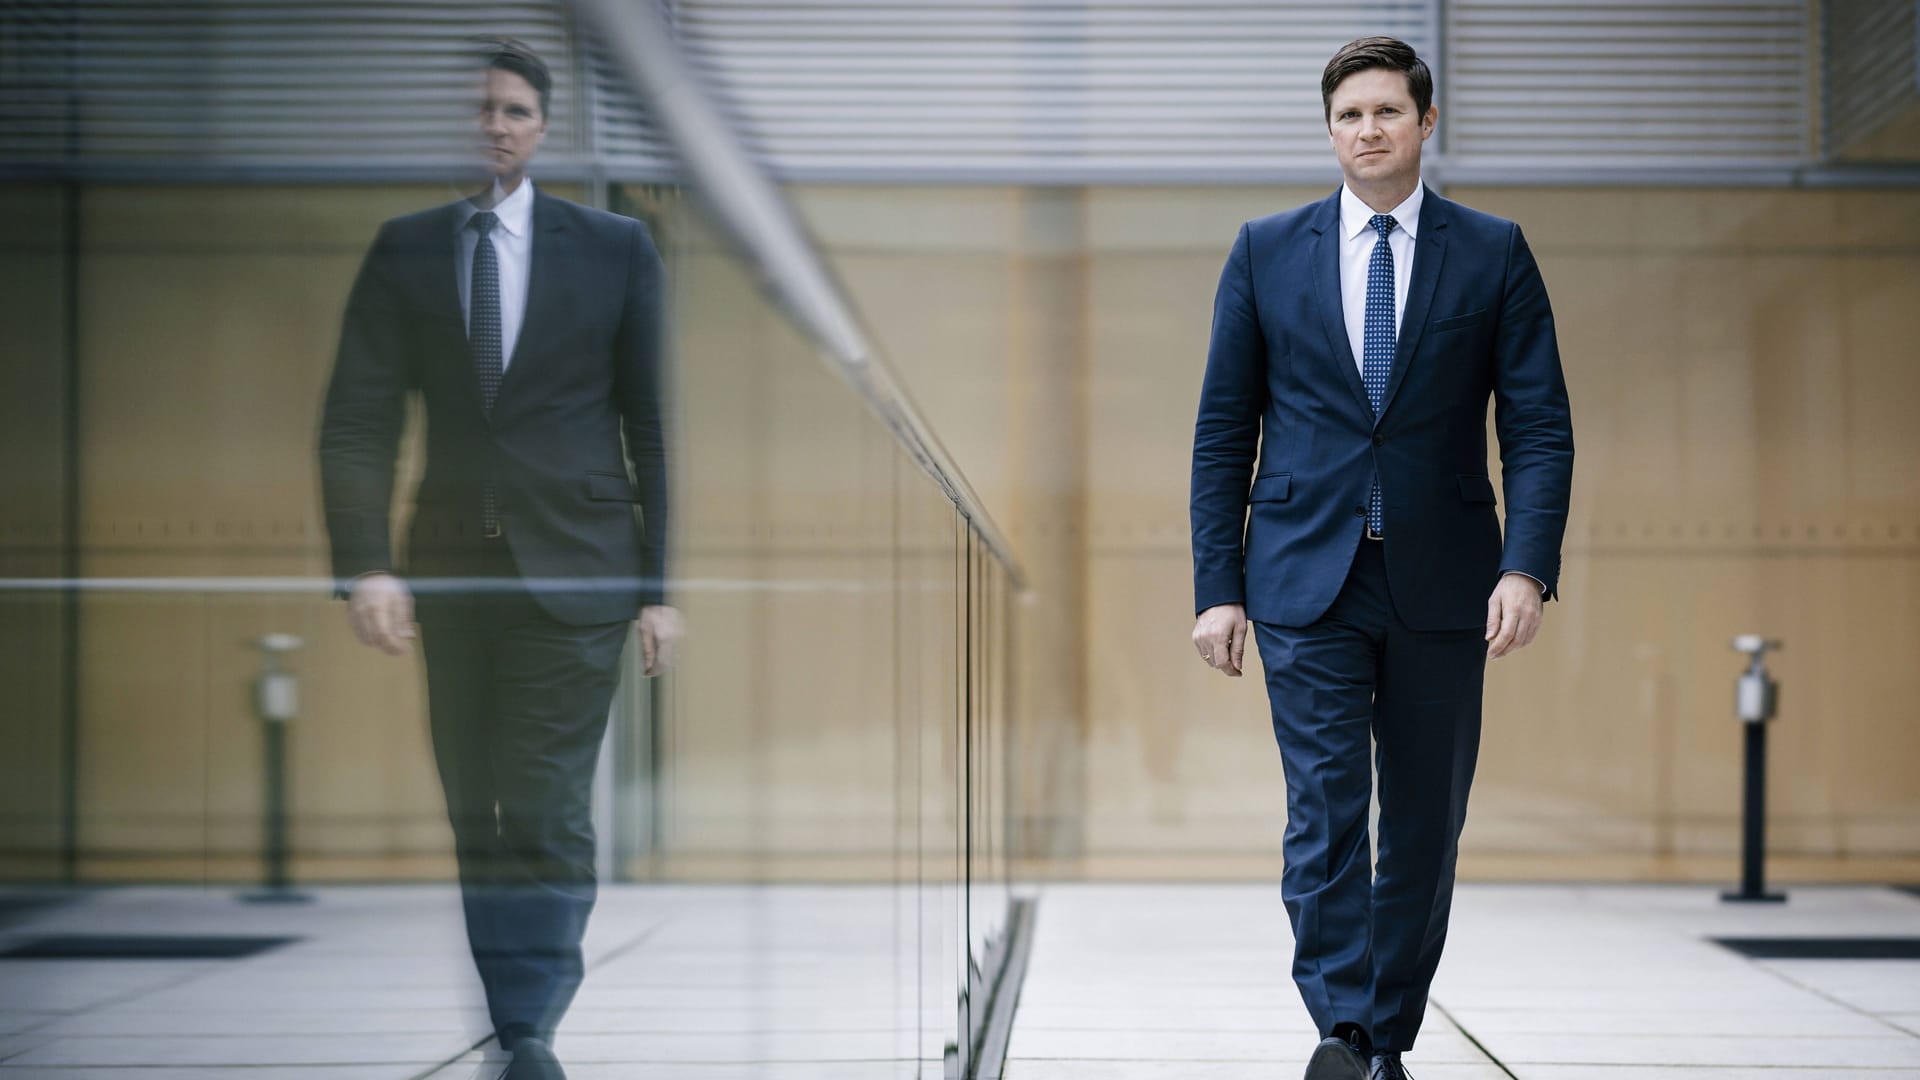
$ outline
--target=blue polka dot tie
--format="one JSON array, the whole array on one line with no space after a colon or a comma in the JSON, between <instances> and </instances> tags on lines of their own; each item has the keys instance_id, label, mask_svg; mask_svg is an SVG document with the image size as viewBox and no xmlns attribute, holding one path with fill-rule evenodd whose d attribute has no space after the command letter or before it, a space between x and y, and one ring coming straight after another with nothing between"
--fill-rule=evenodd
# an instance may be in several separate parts
<instances>
[{"instance_id":1,"label":"blue polka dot tie","mask_svg":"<svg viewBox=\"0 0 1920 1080\"><path fill-rule=\"evenodd\" d=\"M1398 222L1391 216L1375 214L1368 223L1379 236L1369 261L1363 339L1362 379L1376 419L1381 408L1397 344L1395 309L1394 261L1388 238ZM1382 499L1377 467L1369 498L1367 519L1369 530L1376 535L1383 535Z\"/></svg>"},{"instance_id":2,"label":"blue polka dot tie","mask_svg":"<svg viewBox=\"0 0 1920 1080\"><path fill-rule=\"evenodd\" d=\"M496 214L483 210L469 219L478 234L471 267L469 342L482 394L483 406L489 417L503 377L502 341L498 255L490 234L499 222ZM481 513L483 533L489 536L499 535L498 495L490 480L483 489Z\"/></svg>"}]
</instances>

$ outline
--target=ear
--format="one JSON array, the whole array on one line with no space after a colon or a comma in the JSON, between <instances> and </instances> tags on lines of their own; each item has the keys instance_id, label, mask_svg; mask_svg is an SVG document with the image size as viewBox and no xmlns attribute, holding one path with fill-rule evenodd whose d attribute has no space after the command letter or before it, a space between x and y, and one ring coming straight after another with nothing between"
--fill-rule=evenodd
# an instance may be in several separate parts
<instances>
[{"instance_id":1,"label":"ear","mask_svg":"<svg viewBox=\"0 0 1920 1080\"><path fill-rule=\"evenodd\" d=\"M1438 107L1431 104L1421 119L1422 139L1430 138L1437 126L1438 116Z\"/></svg>"}]
</instances>

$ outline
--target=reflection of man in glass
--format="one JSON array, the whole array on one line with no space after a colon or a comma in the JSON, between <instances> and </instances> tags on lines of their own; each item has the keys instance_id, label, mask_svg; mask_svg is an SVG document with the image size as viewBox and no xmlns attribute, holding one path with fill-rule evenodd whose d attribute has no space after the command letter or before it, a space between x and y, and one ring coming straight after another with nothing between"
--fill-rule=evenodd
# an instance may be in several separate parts
<instances>
[{"instance_id":1,"label":"reflection of man in glass","mask_svg":"<svg viewBox=\"0 0 1920 1080\"><path fill-rule=\"evenodd\" d=\"M491 185L469 199L386 222L371 246L349 299L320 437L323 493L334 566L358 638L395 656L407 653L417 617L426 660L433 744L456 841L468 933L496 1034L514 1057L510 1078L561 1076L550 1040L583 975L580 942L596 892L589 790L630 622L636 621L648 674L670 665L680 634L679 614L663 603L666 481L658 382L662 271L648 231L639 223L536 192L525 171L545 134L551 79L543 62L518 41L493 40L486 47L478 122ZM406 577L398 572L389 541L389 510L406 397L418 392L426 417L426 463L408 536Z\"/></svg>"}]
</instances>

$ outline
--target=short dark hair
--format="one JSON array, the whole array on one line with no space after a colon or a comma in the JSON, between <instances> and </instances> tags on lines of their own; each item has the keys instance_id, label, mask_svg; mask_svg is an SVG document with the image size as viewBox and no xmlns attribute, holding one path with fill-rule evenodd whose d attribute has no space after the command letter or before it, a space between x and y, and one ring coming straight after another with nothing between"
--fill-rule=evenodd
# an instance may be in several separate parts
<instances>
[{"instance_id":1,"label":"short dark hair","mask_svg":"<svg viewBox=\"0 0 1920 1080\"><path fill-rule=\"evenodd\" d=\"M481 66L506 71L522 77L538 93L542 120L548 117L552 84L551 74L546 64L531 47L524 42L510 37L497 36L476 38L477 58Z\"/></svg>"},{"instance_id":2,"label":"short dark hair","mask_svg":"<svg viewBox=\"0 0 1920 1080\"><path fill-rule=\"evenodd\" d=\"M1331 97L1338 85L1350 76L1366 70L1385 69L1400 72L1405 76L1415 106L1416 118L1424 118L1432 103L1433 83L1431 71L1410 45L1392 37L1376 36L1353 40L1340 48L1324 68L1321 84L1325 121L1331 126Z\"/></svg>"}]
</instances>

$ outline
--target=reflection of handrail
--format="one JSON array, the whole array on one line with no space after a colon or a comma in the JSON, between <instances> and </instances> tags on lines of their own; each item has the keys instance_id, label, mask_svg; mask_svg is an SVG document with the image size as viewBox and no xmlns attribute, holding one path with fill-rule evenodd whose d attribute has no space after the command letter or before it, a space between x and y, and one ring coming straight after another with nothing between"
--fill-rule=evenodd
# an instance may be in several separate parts
<instances>
[{"instance_id":1,"label":"reflection of handrail","mask_svg":"<svg viewBox=\"0 0 1920 1080\"><path fill-rule=\"evenodd\" d=\"M240 594L311 595L331 599L340 582L333 578L260 576L190 577L153 576L149 577L39 578L0 578L0 594L63 591L115 594ZM938 591L953 588L950 576L936 575L924 579L894 578L881 583L865 578L671 578L668 583L674 593L867 593L914 587ZM658 584L653 578L538 578L408 577L410 592L458 595L519 590L574 592L589 588L628 591Z\"/></svg>"},{"instance_id":2,"label":"reflection of handrail","mask_svg":"<svg viewBox=\"0 0 1920 1080\"><path fill-rule=\"evenodd\" d=\"M683 176L693 179L717 223L756 265L770 294L833 357L835 370L851 384L979 533L986 547L1005 567L1015 588L1024 588L1024 577L1011 547L883 359L874 353L844 292L801 227L789 203L747 153L677 50L672 31L653 0L573 0L574 7L602 34L623 75L675 149Z\"/></svg>"}]
</instances>

